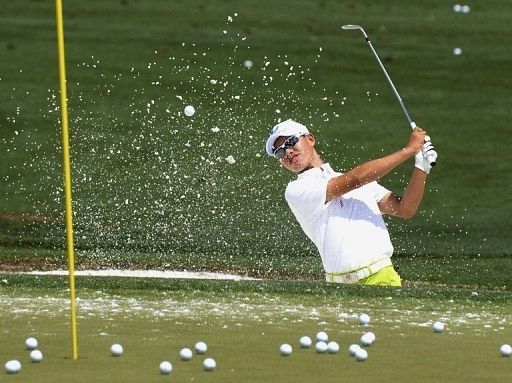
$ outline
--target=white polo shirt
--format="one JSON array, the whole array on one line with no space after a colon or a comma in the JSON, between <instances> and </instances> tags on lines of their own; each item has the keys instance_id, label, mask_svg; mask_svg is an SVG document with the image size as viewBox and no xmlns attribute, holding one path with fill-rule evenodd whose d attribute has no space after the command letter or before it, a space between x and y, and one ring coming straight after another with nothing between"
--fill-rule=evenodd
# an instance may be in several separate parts
<instances>
[{"instance_id":1,"label":"white polo shirt","mask_svg":"<svg viewBox=\"0 0 512 383\"><path fill-rule=\"evenodd\" d=\"M320 167L310 169L298 175L297 179L289 183L286 189L285 196L287 202L305 233L314 243L318 249L326 272L347 272L361 268L382 259L391 257L393 249L387 228L377 203L390 192L376 182L372 182L349 192L326 203L326 189L329 179L342 174L333 171L330 165L326 163Z\"/></svg>"}]
</instances>

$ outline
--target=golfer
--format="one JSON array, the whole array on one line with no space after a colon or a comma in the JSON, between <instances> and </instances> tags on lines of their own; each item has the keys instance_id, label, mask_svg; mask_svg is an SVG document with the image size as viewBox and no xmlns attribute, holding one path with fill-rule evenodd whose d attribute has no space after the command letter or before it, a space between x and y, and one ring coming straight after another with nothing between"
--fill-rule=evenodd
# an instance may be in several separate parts
<instances>
[{"instance_id":1,"label":"golfer","mask_svg":"<svg viewBox=\"0 0 512 383\"><path fill-rule=\"evenodd\" d=\"M288 184L285 193L286 201L307 236L314 242L320 254L328 282L347 283L356 283L368 285L401 286L401 279L393 267L391 260L393 249L387 228L381 215L385 214L406 218L413 217L423 197L427 175L431 169L426 154L438 156L424 130L420 128L414 128L405 147L384 157L366 162L345 173L340 173L333 170L330 165L321 159L315 148L315 138L304 125L292 120L287 120L274 126L266 143L266 154L274 157L287 169L297 174L297 178ZM396 167L412 157L415 157L415 166L408 184L402 196L396 195L376 182Z\"/></svg>"}]
</instances>

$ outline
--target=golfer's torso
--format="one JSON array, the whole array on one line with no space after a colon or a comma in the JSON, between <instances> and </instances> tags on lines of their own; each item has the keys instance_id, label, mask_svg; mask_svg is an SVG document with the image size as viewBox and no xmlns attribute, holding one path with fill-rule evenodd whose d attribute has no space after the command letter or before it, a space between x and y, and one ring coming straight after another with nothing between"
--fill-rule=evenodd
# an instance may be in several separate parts
<instances>
[{"instance_id":1,"label":"golfer's torso","mask_svg":"<svg viewBox=\"0 0 512 383\"><path fill-rule=\"evenodd\" d=\"M318 217L315 230L315 243L319 249L326 272L343 272L355 270L392 255L393 249L386 226L377 203L373 196L372 185L366 185L331 201L327 205L325 212Z\"/></svg>"},{"instance_id":2,"label":"golfer's torso","mask_svg":"<svg viewBox=\"0 0 512 383\"><path fill-rule=\"evenodd\" d=\"M329 179L341 174L334 172L327 163L322 168L318 168L292 182L287 189L287 200L291 209L305 233L316 245L322 258L323 265L326 272L344 272L354 270L368 265L378 260L392 256L393 249L386 226L377 203L388 191L375 182L365 185L331 201L325 205L325 189Z\"/></svg>"}]
</instances>

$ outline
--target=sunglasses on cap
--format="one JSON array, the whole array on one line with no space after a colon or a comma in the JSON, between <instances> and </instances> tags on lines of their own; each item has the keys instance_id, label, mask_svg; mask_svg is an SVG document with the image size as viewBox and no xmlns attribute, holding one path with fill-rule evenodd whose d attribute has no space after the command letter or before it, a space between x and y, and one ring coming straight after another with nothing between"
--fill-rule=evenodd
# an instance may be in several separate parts
<instances>
[{"instance_id":1,"label":"sunglasses on cap","mask_svg":"<svg viewBox=\"0 0 512 383\"><path fill-rule=\"evenodd\" d=\"M309 135L307 134L299 134L301 135L297 135L291 136L284 141L281 145L273 150L273 156L277 159L283 159L286 153L286 149L294 147L297 144L301 137Z\"/></svg>"}]
</instances>

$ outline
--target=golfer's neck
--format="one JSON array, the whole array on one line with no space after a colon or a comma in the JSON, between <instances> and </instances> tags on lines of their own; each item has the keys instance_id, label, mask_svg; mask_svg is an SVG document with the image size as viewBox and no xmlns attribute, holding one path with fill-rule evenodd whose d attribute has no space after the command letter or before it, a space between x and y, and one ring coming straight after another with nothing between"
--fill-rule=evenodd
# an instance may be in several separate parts
<instances>
[{"instance_id":1,"label":"golfer's neck","mask_svg":"<svg viewBox=\"0 0 512 383\"><path fill-rule=\"evenodd\" d=\"M308 170L313 168L320 167L325 163L319 156L318 154L314 156L308 166L301 171L301 173Z\"/></svg>"}]
</instances>

